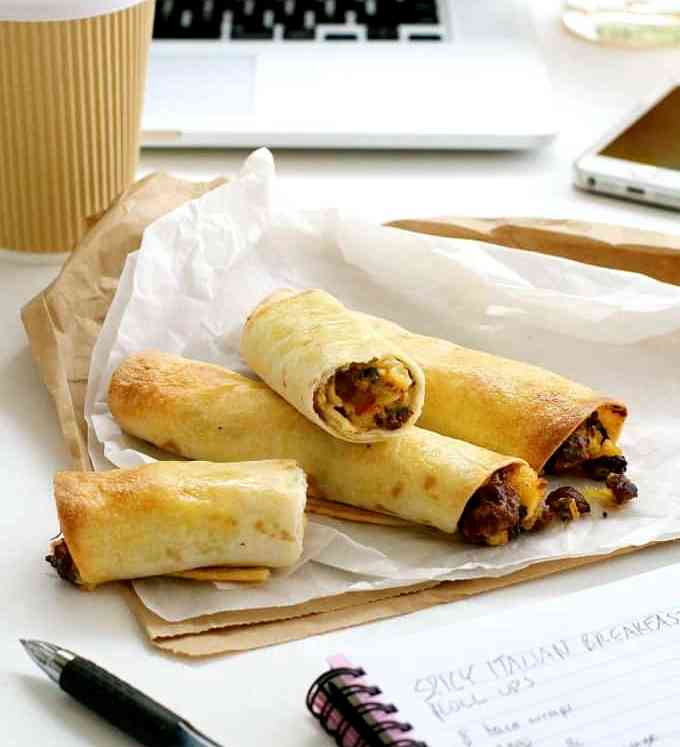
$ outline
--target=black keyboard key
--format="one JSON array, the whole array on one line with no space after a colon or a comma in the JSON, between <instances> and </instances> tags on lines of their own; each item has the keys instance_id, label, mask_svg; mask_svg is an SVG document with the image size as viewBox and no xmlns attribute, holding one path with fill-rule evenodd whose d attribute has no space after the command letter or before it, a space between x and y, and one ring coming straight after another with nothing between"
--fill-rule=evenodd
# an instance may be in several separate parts
<instances>
[{"instance_id":1,"label":"black keyboard key","mask_svg":"<svg viewBox=\"0 0 680 747\"><path fill-rule=\"evenodd\" d=\"M267 8L262 11L262 24L265 28L273 30L275 22L275 14L273 9Z\"/></svg>"},{"instance_id":2,"label":"black keyboard key","mask_svg":"<svg viewBox=\"0 0 680 747\"><path fill-rule=\"evenodd\" d=\"M153 35L156 39L220 39L223 11L223 3L219 0L160 0L156 6Z\"/></svg>"},{"instance_id":3,"label":"black keyboard key","mask_svg":"<svg viewBox=\"0 0 680 747\"><path fill-rule=\"evenodd\" d=\"M283 35L283 39L294 41L315 40L316 36L314 29L296 28L285 28Z\"/></svg>"},{"instance_id":4,"label":"black keyboard key","mask_svg":"<svg viewBox=\"0 0 680 747\"><path fill-rule=\"evenodd\" d=\"M347 11L350 11L354 13L354 19L357 24L366 24L366 19L365 4L364 0L348 0L346 7Z\"/></svg>"},{"instance_id":5,"label":"black keyboard key","mask_svg":"<svg viewBox=\"0 0 680 747\"><path fill-rule=\"evenodd\" d=\"M167 12L164 6L164 0L158 0L156 3L155 10L153 32L153 38L158 39L166 38L168 17L172 7L172 0L167 6Z\"/></svg>"},{"instance_id":6,"label":"black keyboard key","mask_svg":"<svg viewBox=\"0 0 680 747\"><path fill-rule=\"evenodd\" d=\"M439 23L437 8L435 0L411 0L407 3L404 3L402 14L401 23L410 24L435 24Z\"/></svg>"},{"instance_id":7,"label":"black keyboard key","mask_svg":"<svg viewBox=\"0 0 680 747\"><path fill-rule=\"evenodd\" d=\"M185 9L185 3L178 0L162 0L157 3L155 16L154 35L158 38L164 38L168 39L177 38L184 38L186 35L185 28L182 24L182 16ZM190 13L191 8L186 8Z\"/></svg>"},{"instance_id":8,"label":"black keyboard key","mask_svg":"<svg viewBox=\"0 0 680 747\"><path fill-rule=\"evenodd\" d=\"M304 5L296 0L278 0L276 10L277 22L289 25L302 25L302 20L304 16L305 9Z\"/></svg>"},{"instance_id":9,"label":"black keyboard key","mask_svg":"<svg viewBox=\"0 0 680 747\"><path fill-rule=\"evenodd\" d=\"M272 0L257 0L256 5L256 12L264 16L265 13L272 15L272 21L275 14L276 3Z\"/></svg>"},{"instance_id":10,"label":"black keyboard key","mask_svg":"<svg viewBox=\"0 0 680 747\"><path fill-rule=\"evenodd\" d=\"M367 39L374 41L390 41L399 39L398 29L394 27L373 26L369 26L367 30Z\"/></svg>"},{"instance_id":11,"label":"black keyboard key","mask_svg":"<svg viewBox=\"0 0 680 747\"><path fill-rule=\"evenodd\" d=\"M373 25L392 26L397 26L401 21L402 11L393 0L375 0L375 11Z\"/></svg>"},{"instance_id":12,"label":"black keyboard key","mask_svg":"<svg viewBox=\"0 0 680 747\"><path fill-rule=\"evenodd\" d=\"M300 0L284 0L282 18L278 21L283 27L283 38L294 40L311 40L316 38L315 26L314 11L309 9L309 3L305 3Z\"/></svg>"},{"instance_id":13,"label":"black keyboard key","mask_svg":"<svg viewBox=\"0 0 680 747\"><path fill-rule=\"evenodd\" d=\"M363 11L359 15L364 19L362 23L369 24L369 25L375 20L377 12L377 4L376 0L365 0L364 2L360 3L363 7Z\"/></svg>"},{"instance_id":14,"label":"black keyboard key","mask_svg":"<svg viewBox=\"0 0 680 747\"><path fill-rule=\"evenodd\" d=\"M315 15L317 24L344 24L346 20L346 8L345 4L336 0L317 0L315 7Z\"/></svg>"},{"instance_id":15,"label":"black keyboard key","mask_svg":"<svg viewBox=\"0 0 680 747\"><path fill-rule=\"evenodd\" d=\"M232 13L232 25L242 24L258 26L262 25L265 8L263 4L255 2L255 0L242 0L234 6Z\"/></svg>"},{"instance_id":16,"label":"black keyboard key","mask_svg":"<svg viewBox=\"0 0 680 747\"><path fill-rule=\"evenodd\" d=\"M232 26L231 33L231 40L273 40L273 30L261 26L259 27L253 27L241 25Z\"/></svg>"},{"instance_id":17,"label":"black keyboard key","mask_svg":"<svg viewBox=\"0 0 680 747\"><path fill-rule=\"evenodd\" d=\"M273 40L273 25L270 10L255 0L243 0L233 9L231 20L231 40Z\"/></svg>"},{"instance_id":18,"label":"black keyboard key","mask_svg":"<svg viewBox=\"0 0 680 747\"><path fill-rule=\"evenodd\" d=\"M437 0L156 0L153 36L157 39L220 39L225 18L230 20L232 40L270 40L274 38L274 26L278 25L284 40L313 40L317 38L316 26L330 24L337 26L353 23L366 27L368 41L398 41L400 24L439 24ZM337 28L323 38L332 41L357 41L358 37L353 27L348 27L347 31ZM409 41L442 41L441 33L425 31L421 34L411 33L408 37Z\"/></svg>"}]
</instances>

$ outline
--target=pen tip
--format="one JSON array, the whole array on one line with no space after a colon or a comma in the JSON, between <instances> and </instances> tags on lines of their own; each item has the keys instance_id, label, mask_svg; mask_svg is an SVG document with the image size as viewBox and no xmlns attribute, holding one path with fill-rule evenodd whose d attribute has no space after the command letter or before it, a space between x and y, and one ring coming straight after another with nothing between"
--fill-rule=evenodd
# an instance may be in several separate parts
<instances>
[{"instance_id":1,"label":"pen tip","mask_svg":"<svg viewBox=\"0 0 680 747\"><path fill-rule=\"evenodd\" d=\"M64 664L76 656L46 641L19 639L27 654L34 662L39 667L54 681L58 683Z\"/></svg>"}]
</instances>

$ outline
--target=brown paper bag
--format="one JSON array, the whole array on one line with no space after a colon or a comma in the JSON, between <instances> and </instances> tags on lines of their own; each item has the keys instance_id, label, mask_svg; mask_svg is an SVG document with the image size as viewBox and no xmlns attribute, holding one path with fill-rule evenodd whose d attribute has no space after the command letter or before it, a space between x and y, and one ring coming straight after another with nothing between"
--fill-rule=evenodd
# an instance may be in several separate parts
<instances>
[{"instance_id":1,"label":"brown paper bag","mask_svg":"<svg viewBox=\"0 0 680 747\"><path fill-rule=\"evenodd\" d=\"M612 268L645 274L661 281L680 285L680 235L670 235L620 226L565 220L522 218L503 219L485 218L445 218L401 220L392 222L388 225L420 233L477 240L544 254L563 257L591 265Z\"/></svg>"},{"instance_id":2,"label":"brown paper bag","mask_svg":"<svg viewBox=\"0 0 680 747\"><path fill-rule=\"evenodd\" d=\"M115 291L128 253L138 250L145 227L166 213L224 182L193 183L156 173L136 183L97 219L55 281L22 309L22 318L30 341L34 360L55 402L60 425L76 469L92 469L87 450L87 431L83 411L91 352ZM151 641L160 648L178 654L194 656L240 651L287 641L423 609L601 560L607 556L540 563L505 577L456 582L432 582L374 592L347 593L292 606L223 613L173 623L165 621L145 608L130 587L121 585L130 606ZM564 221L443 218L428 220L402 220L390 224L403 229L439 235L478 239L516 248L564 256L592 264L642 272L663 281L680 284L680 237L603 225ZM629 552L637 548L625 548L614 555Z\"/></svg>"},{"instance_id":3,"label":"brown paper bag","mask_svg":"<svg viewBox=\"0 0 680 747\"><path fill-rule=\"evenodd\" d=\"M87 451L87 430L83 413L90 358L96 339L114 295L128 254L139 249L143 232L147 225L175 208L223 182L219 180L211 184L193 183L176 179L163 174L154 174L136 183L115 202L92 226L65 264L56 280L22 309L22 319L30 341L34 360L55 403L61 428L73 460L72 469L90 470L91 466Z\"/></svg>"}]
</instances>

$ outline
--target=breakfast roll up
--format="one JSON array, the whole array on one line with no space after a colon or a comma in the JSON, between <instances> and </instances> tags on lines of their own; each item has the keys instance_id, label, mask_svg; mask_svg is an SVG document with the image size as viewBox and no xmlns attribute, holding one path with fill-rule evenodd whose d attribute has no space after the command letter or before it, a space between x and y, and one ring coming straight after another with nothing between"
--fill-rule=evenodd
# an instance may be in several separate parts
<instances>
[{"instance_id":1,"label":"breakfast roll up","mask_svg":"<svg viewBox=\"0 0 680 747\"><path fill-rule=\"evenodd\" d=\"M394 343L375 333L372 324L354 315L332 296L321 290L296 291L281 290L266 298L248 317L241 339L241 355L254 371L272 388L312 422L334 436L350 442L375 442L399 435L420 417L424 396L424 378L420 367Z\"/></svg>"},{"instance_id":2,"label":"breakfast roll up","mask_svg":"<svg viewBox=\"0 0 680 747\"><path fill-rule=\"evenodd\" d=\"M415 427L407 430L400 438L372 444L349 444L322 431L266 386L220 367L154 351L131 356L113 373L108 399L113 417L126 432L182 457L220 461L266 459L295 459L307 473L312 495L369 510L392 515L453 534L458 528L465 539L479 543L502 544L510 539L522 528L531 528L542 508L543 483L525 462Z\"/></svg>"},{"instance_id":3,"label":"breakfast roll up","mask_svg":"<svg viewBox=\"0 0 680 747\"><path fill-rule=\"evenodd\" d=\"M449 341L413 334L391 322L365 315L360 316L372 322L378 331L399 345L421 365L426 377L426 397L419 426L526 460L535 470L553 474L580 471L593 478L604 480L611 473L623 473L627 463L617 443L627 414L625 404L542 368L459 346Z\"/></svg>"},{"instance_id":4,"label":"breakfast roll up","mask_svg":"<svg viewBox=\"0 0 680 747\"><path fill-rule=\"evenodd\" d=\"M304 529L304 510L306 498L306 477L293 460L222 464L203 462L159 462L132 469L118 469L105 472L59 472L54 481L55 497L63 539L54 542L48 559L66 579L90 586L114 580L170 574L195 568L264 566L273 568L293 565L301 555Z\"/></svg>"}]
</instances>

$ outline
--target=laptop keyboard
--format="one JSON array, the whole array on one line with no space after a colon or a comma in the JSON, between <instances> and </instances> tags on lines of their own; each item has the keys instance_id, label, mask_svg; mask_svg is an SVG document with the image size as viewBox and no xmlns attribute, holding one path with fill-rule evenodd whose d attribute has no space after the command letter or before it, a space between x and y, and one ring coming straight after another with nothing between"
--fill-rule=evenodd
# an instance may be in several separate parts
<instances>
[{"instance_id":1,"label":"laptop keyboard","mask_svg":"<svg viewBox=\"0 0 680 747\"><path fill-rule=\"evenodd\" d=\"M153 33L154 39L273 41L330 41L334 42L389 41L435 42L446 40L438 0L157 0Z\"/></svg>"}]
</instances>

